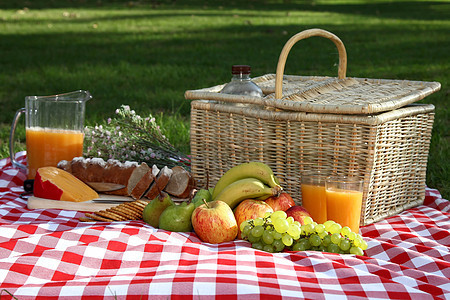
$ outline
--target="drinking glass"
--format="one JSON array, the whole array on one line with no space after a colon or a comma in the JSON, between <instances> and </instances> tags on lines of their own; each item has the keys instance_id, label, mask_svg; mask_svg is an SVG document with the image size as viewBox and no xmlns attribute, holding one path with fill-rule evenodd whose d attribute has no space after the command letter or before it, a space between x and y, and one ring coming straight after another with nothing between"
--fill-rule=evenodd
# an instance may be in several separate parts
<instances>
[{"instance_id":1,"label":"drinking glass","mask_svg":"<svg viewBox=\"0 0 450 300\"><path fill-rule=\"evenodd\" d=\"M328 219L336 222L343 226L348 226L354 232L358 234L359 230L363 193L363 180L355 177L337 176L331 176L326 179L325 186L327 213Z\"/></svg>"},{"instance_id":2,"label":"drinking glass","mask_svg":"<svg viewBox=\"0 0 450 300\"><path fill-rule=\"evenodd\" d=\"M301 176L302 206L309 212L314 221L320 224L327 221L327 211L325 189L325 183L327 176L325 172L318 170L306 172Z\"/></svg>"}]
</instances>

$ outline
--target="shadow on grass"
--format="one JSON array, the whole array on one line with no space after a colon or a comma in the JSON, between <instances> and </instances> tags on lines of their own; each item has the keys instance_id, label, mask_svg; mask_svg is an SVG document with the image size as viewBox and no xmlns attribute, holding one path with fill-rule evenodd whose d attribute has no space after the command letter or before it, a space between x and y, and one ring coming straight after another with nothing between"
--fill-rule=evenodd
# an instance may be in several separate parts
<instances>
[{"instance_id":1,"label":"shadow on grass","mask_svg":"<svg viewBox=\"0 0 450 300\"><path fill-rule=\"evenodd\" d=\"M217 0L203 1L191 0L185 3L174 0L121 1L111 1L99 0L95 1L81 0L68 0L64 1L48 0L21 0L17 1L5 1L0 3L0 9L46 9L97 8L153 10L160 8L177 10L182 9L201 9L206 10L219 8L224 10L231 9L252 9L272 11L297 11L301 10L315 12L327 12L368 16L373 16L379 18L430 20L448 20L448 15L450 11L450 4L446 1L389 1L375 0L360 4L333 4L333 1L319 2L312 0L289 0L267 1L254 0L242 2L240 1L229 1Z\"/></svg>"},{"instance_id":2,"label":"shadow on grass","mask_svg":"<svg viewBox=\"0 0 450 300\"><path fill-rule=\"evenodd\" d=\"M78 89L89 89L96 99L89 103L88 118L97 115L102 118L123 103L135 105L137 109L160 111L179 112L183 115L188 115L190 106L183 96L185 90L211 86L228 81L230 65L237 63L252 64L254 76L275 72L278 56L284 44L290 36L306 28L294 26L231 26L223 28L198 31L187 31L168 38L161 33L153 34L130 35L126 33L80 33L17 35L2 35L0 65L3 71L0 75L4 87L0 92L0 102L3 112L0 117L0 122L9 122L17 108L21 107L25 95L41 95L65 92ZM446 77L443 67L448 64L447 55L449 48L444 46L446 31L442 29L429 32L401 27L387 29L371 27L333 26L324 24L317 26L335 33L343 40L348 52L348 76L356 77L386 78L430 81ZM305 41L300 41L292 50L288 58L286 69L286 74L329 76L336 76L338 57L336 49L330 41L320 38L312 38ZM289 35L281 35L281 31L287 31Z\"/></svg>"}]
</instances>

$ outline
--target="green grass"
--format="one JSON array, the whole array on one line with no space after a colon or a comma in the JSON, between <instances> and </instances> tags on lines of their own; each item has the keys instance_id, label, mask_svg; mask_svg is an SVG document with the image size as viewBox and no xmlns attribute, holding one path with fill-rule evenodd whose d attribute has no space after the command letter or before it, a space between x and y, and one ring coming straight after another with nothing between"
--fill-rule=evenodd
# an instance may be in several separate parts
<instances>
[{"instance_id":1,"label":"green grass","mask_svg":"<svg viewBox=\"0 0 450 300\"><path fill-rule=\"evenodd\" d=\"M150 112L155 115L172 142L185 152L189 152L189 123L190 103L184 99L184 90L211 86L228 81L230 65L238 63L251 64L254 76L274 72L281 49L289 37L302 30L316 27L331 31L342 39L347 49L348 57L347 76L356 77L437 81L443 85L441 90L422 101L436 105L436 116L430 153L427 183L430 187L438 188L446 199L450 198L449 112L450 38L450 3L446 1L294 1L129 1L37 0L32 1L2 1L0 8L0 157L8 156L8 140L10 123L16 109L22 107L25 95L46 95L82 89L89 90L95 98L87 104L87 124L95 124L112 115L121 104L128 104L142 116ZM337 74L337 52L328 40L313 38L295 45L290 54L286 66L286 74L332 76ZM23 149L24 131L20 130L17 149Z\"/></svg>"}]
</instances>

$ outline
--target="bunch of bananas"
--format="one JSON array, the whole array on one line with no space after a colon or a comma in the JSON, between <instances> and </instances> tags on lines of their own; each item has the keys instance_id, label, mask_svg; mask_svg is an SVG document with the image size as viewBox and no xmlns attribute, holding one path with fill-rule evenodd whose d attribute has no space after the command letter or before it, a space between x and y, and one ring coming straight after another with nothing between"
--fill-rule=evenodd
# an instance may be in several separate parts
<instances>
[{"instance_id":1,"label":"bunch of bananas","mask_svg":"<svg viewBox=\"0 0 450 300\"><path fill-rule=\"evenodd\" d=\"M219 200L225 202L233 209L242 201L246 199L253 199L264 200L271 196L277 196L281 193L282 189L278 180L269 166L261 162L246 162L238 165L228 170L219 180L212 191L210 190L202 190L198 191L193 200L194 203L203 204L199 199L212 200Z\"/></svg>"}]
</instances>

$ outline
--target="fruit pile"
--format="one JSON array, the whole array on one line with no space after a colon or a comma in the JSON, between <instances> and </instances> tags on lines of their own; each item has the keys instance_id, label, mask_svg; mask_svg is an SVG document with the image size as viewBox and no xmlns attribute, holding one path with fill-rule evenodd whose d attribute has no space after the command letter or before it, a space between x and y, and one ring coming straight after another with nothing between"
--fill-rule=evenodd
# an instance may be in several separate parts
<instances>
[{"instance_id":1,"label":"fruit pile","mask_svg":"<svg viewBox=\"0 0 450 300\"><path fill-rule=\"evenodd\" d=\"M169 195L162 193L148 204L143 211L143 220L154 227L172 231L184 232L193 230L202 241L210 243L219 243L231 241L238 237L249 241L254 248L270 252L279 252L286 249L296 251L312 250L362 255L367 246L360 235L353 232L348 228L331 221L320 224L314 222L307 211L301 206L297 205L288 193L284 192L278 180L269 166L260 162L248 162L236 166L228 170L219 180L214 188L198 190L191 201L177 205L171 199Z\"/></svg>"},{"instance_id":2,"label":"fruit pile","mask_svg":"<svg viewBox=\"0 0 450 300\"><path fill-rule=\"evenodd\" d=\"M305 217L303 226L291 217L287 217L287 214L283 211L276 211L272 213L266 213L263 217L247 220L241 223L240 228L242 237L252 243L253 248L270 252L281 252L286 248L295 251L313 250L334 253L364 255L363 251L367 249L367 243L362 239L361 235L351 231L350 227L343 227L330 219L323 224L318 224L310 217Z\"/></svg>"}]
</instances>

